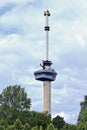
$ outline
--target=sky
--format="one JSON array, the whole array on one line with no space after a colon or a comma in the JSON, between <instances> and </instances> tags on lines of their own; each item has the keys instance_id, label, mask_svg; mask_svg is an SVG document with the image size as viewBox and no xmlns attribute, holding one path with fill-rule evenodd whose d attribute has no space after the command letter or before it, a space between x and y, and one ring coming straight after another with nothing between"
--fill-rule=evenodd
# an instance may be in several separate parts
<instances>
[{"instance_id":1,"label":"sky","mask_svg":"<svg viewBox=\"0 0 87 130\"><path fill-rule=\"evenodd\" d=\"M46 41L44 29L45 23L44 11L48 8L51 14L50 19L49 17L50 29L49 40L50 44L49 49L50 49L49 54L50 59L53 63L52 67L57 71L57 77L55 81L56 82L52 82L52 91L51 95L52 99L52 115L54 118L57 114L65 118L63 119L68 123L76 124L77 122L78 115L80 111L80 102L84 100L84 96L87 95L87 0L47 0L0 0L0 94L3 90L3 89L10 85L20 85L25 88L28 95L31 99L32 107L31 105L31 110L43 112L43 83L35 80L34 75L34 71L39 70L40 68L40 64L45 58L45 45Z\"/></svg>"}]
</instances>

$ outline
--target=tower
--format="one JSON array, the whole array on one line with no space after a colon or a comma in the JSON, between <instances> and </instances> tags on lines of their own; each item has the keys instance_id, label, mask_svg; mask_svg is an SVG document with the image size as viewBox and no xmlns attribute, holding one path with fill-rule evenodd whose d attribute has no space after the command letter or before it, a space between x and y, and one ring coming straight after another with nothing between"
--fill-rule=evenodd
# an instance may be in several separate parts
<instances>
[{"instance_id":1,"label":"tower","mask_svg":"<svg viewBox=\"0 0 87 130\"><path fill-rule=\"evenodd\" d=\"M42 64L39 65L43 68L42 69L34 72L35 79L43 82L43 99L44 97L43 101L44 103L43 104L44 108L44 112L48 112L48 114L51 114L51 82L55 80L56 78L57 73L55 71L53 68L51 68L52 63L49 59L49 32L50 30L48 18L50 16L50 12L48 10L44 12L44 16L46 17L46 25L44 29L46 33L46 60L44 60Z\"/></svg>"}]
</instances>

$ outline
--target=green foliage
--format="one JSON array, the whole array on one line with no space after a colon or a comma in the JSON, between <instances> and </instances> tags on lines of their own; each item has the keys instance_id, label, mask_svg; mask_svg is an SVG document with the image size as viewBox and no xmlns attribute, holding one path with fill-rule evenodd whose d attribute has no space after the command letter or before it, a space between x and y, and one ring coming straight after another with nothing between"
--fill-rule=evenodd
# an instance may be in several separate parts
<instances>
[{"instance_id":1,"label":"green foliage","mask_svg":"<svg viewBox=\"0 0 87 130\"><path fill-rule=\"evenodd\" d=\"M0 121L0 127L4 129L4 128L8 126L8 124L3 118L2 116L2 119ZM0 116L1 116L1 115L0 114Z\"/></svg>"},{"instance_id":2,"label":"green foliage","mask_svg":"<svg viewBox=\"0 0 87 130\"><path fill-rule=\"evenodd\" d=\"M17 118L14 124L14 126L15 130L22 130L23 128L22 122L18 119Z\"/></svg>"},{"instance_id":3,"label":"green foliage","mask_svg":"<svg viewBox=\"0 0 87 130\"><path fill-rule=\"evenodd\" d=\"M24 127L23 125L23 130L31 130L30 125L27 123L25 123Z\"/></svg>"},{"instance_id":4,"label":"green foliage","mask_svg":"<svg viewBox=\"0 0 87 130\"><path fill-rule=\"evenodd\" d=\"M87 122L87 108L84 108L82 112L82 116L81 117L80 122L84 123Z\"/></svg>"},{"instance_id":5,"label":"green foliage","mask_svg":"<svg viewBox=\"0 0 87 130\"><path fill-rule=\"evenodd\" d=\"M23 116L22 113L22 112L27 111L29 110L31 105L31 101L30 98L27 98L27 94L24 89L25 88L20 88L22 87L18 85L18 86L17 85L13 86L10 86L4 89L2 93L0 95L0 120L3 120L1 121L11 125L12 124L13 124L16 119L20 117L20 115ZM22 116L21 118L23 118ZM6 124L5 125L6 127Z\"/></svg>"},{"instance_id":6,"label":"green foliage","mask_svg":"<svg viewBox=\"0 0 87 130\"><path fill-rule=\"evenodd\" d=\"M77 130L87 130L87 95L85 96L84 97L84 101L80 103L81 109L78 117L77 124Z\"/></svg>"},{"instance_id":7,"label":"green foliage","mask_svg":"<svg viewBox=\"0 0 87 130\"><path fill-rule=\"evenodd\" d=\"M77 124L80 124L82 121L82 123L87 121L87 95L85 96L84 97L84 101L80 103L81 109L78 117Z\"/></svg>"},{"instance_id":8,"label":"green foliage","mask_svg":"<svg viewBox=\"0 0 87 130\"><path fill-rule=\"evenodd\" d=\"M4 126L1 126L0 124L0 130L5 130Z\"/></svg>"},{"instance_id":9,"label":"green foliage","mask_svg":"<svg viewBox=\"0 0 87 130\"><path fill-rule=\"evenodd\" d=\"M20 85L17 86L17 85L13 86L10 86L4 89L2 93L1 95L0 93L0 103L3 109L4 108L5 109L6 107L8 111L9 109L10 108L23 111L25 110L29 110L31 105L31 101L30 98L27 98L27 94L24 89L23 87L22 89ZM6 110L4 113L6 114Z\"/></svg>"},{"instance_id":10,"label":"green foliage","mask_svg":"<svg viewBox=\"0 0 87 130\"><path fill-rule=\"evenodd\" d=\"M44 128L42 129L46 129L47 125L51 122L51 116L46 113L43 113L32 111L31 110L29 118L29 122L31 127L38 126L40 127L41 126Z\"/></svg>"},{"instance_id":11,"label":"green foliage","mask_svg":"<svg viewBox=\"0 0 87 130\"><path fill-rule=\"evenodd\" d=\"M66 123L65 123L63 127L62 126L61 130L77 130L77 126L75 125L70 124Z\"/></svg>"},{"instance_id":12,"label":"green foliage","mask_svg":"<svg viewBox=\"0 0 87 130\"><path fill-rule=\"evenodd\" d=\"M32 127L32 129L30 130L39 130L39 126L36 126Z\"/></svg>"},{"instance_id":13,"label":"green foliage","mask_svg":"<svg viewBox=\"0 0 87 130\"><path fill-rule=\"evenodd\" d=\"M56 130L53 124L51 122L49 125L48 123L47 130ZM58 129L57 128L57 130L58 130Z\"/></svg>"},{"instance_id":14,"label":"green foliage","mask_svg":"<svg viewBox=\"0 0 87 130\"><path fill-rule=\"evenodd\" d=\"M52 122L55 128L61 129L65 123L64 119L61 117L57 115L57 116L53 118Z\"/></svg>"},{"instance_id":15,"label":"green foliage","mask_svg":"<svg viewBox=\"0 0 87 130\"><path fill-rule=\"evenodd\" d=\"M18 119L17 118L13 125L9 125L6 129L7 130L30 130L30 127L28 123L26 123L23 125L21 121Z\"/></svg>"},{"instance_id":16,"label":"green foliage","mask_svg":"<svg viewBox=\"0 0 87 130\"><path fill-rule=\"evenodd\" d=\"M5 129L8 130L14 130L14 128L15 130L14 125L10 125Z\"/></svg>"},{"instance_id":17,"label":"green foliage","mask_svg":"<svg viewBox=\"0 0 87 130\"><path fill-rule=\"evenodd\" d=\"M87 130L87 122L82 123L82 122L77 126L77 130Z\"/></svg>"},{"instance_id":18,"label":"green foliage","mask_svg":"<svg viewBox=\"0 0 87 130\"><path fill-rule=\"evenodd\" d=\"M40 126L40 130L43 130L42 126Z\"/></svg>"}]
</instances>

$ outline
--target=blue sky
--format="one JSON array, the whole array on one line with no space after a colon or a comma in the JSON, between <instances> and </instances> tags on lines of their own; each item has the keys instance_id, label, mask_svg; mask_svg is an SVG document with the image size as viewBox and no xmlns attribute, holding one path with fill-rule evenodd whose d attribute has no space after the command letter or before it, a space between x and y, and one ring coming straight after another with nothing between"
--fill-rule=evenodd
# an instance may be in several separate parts
<instances>
[{"instance_id":1,"label":"blue sky","mask_svg":"<svg viewBox=\"0 0 87 130\"><path fill-rule=\"evenodd\" d=\"M56 81L52 83L52 115L55 116L58 114L64 117L65 121L69 123L76 123L80 109L80 103L84 98L87 93L87 35L87 1L85 0L55 0L55 2L52 0L48 0L48 6L51 13L50 22L51 31L50 32L50 59L53 63L53 67L58 73ZM10 85L20 84L24 87L32 101L32 105L31 110L43 111L43 101L42 103L43 95L43 85L40 81L35 81L33 73L40 68L39 64L45 59L45 34L44 30L45 22L44 12L47 6L47 0L4 0L0 0L0 89L0 93L6 87Z\"/></svg>"}]
</instances>

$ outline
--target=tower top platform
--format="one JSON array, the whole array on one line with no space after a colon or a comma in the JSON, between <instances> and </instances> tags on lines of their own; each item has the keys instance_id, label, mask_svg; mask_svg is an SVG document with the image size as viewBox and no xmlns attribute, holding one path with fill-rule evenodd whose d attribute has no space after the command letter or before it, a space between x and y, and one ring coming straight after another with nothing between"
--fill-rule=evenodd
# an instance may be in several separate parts
<instances>
[{"instance_id":1,"label":"tower top platform","mask_svg":"<svg viewBox=\"0 0 87 130\"><path fill-rule=\"evenodd\" d=\"M48 69L50 70L42 69L41 70L35 71L34 74L35 75L35 79L41 81L51 81L49 82L54 81L55 81L56 76L57 74L54 69Z\"/></svg>"},{"instance_id":2,"label":"tower top platform","mask_svg":"<svg viewBox=\"0 0 87 130\"><path fill-rule=\"evenodd\" d=\"M36 80L43 81L50 81L50 82L55 80L57 74L53 68L51 68L52 62L47 60L42 62L44 63L42 65L40 64L42 68L42 69L34 72L35 78Z\"/></svg>"}]
</instances>

